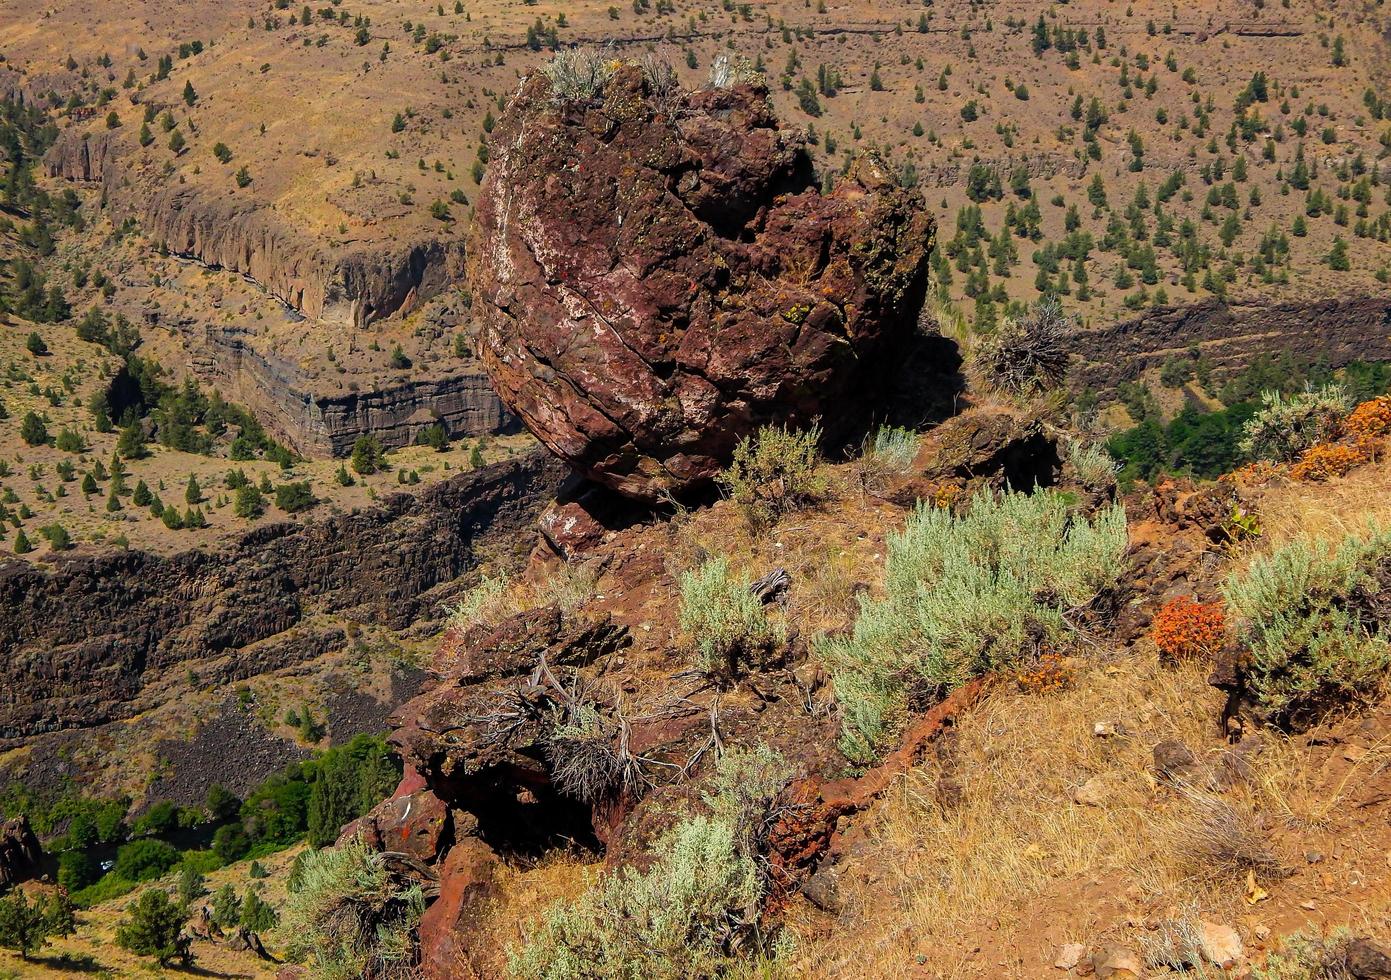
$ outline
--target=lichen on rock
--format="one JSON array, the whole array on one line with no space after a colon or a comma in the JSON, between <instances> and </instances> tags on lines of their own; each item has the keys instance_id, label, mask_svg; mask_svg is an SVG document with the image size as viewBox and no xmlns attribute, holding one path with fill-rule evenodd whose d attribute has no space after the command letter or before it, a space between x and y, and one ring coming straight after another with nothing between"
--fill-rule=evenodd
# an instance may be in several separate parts
<instances>
[{"instance_id":1,"label":"lichen on rock","mask_svg":"<svg viewBox=\"0 0 1391 980\"><path fill-rule=\"evenodd\" d=\"M872 409L871 393L894 350L914 331L925 291L933 225L918 193L901 188L871 155L860 155L827 193L820 189L799 133L780 129L763 89L746 84L676 94L640 65L617 65L591 98L558 99L545 72L529 77L504 114L490 144L491 163L480 197L470 280L482 318L481 355L500 395L542 441L584 475L630 496L649 500L707 485L741 438L770 422L806 425L819 418L829 440L844 438Z\"/></svg>"}]
</instances>

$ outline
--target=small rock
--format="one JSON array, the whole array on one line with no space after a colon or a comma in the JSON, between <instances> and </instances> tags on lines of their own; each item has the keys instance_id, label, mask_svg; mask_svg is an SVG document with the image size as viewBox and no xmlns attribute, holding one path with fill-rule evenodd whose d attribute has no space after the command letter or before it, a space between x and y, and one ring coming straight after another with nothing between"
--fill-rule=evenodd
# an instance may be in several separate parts
<instances>
[{"instance_id":1,"label":"small rock","mask_svg":"<svg viewBox=\"0 0 1391 980\"><path fill-rule=\"evenodd\" d=\"M1391 954L1369 939L1361 938L1350 942L1345 953L1347 967L1351 975L1359 980L1386 980L1391 977Z\"/></svg>"},{"instance_id":2,"label":"small rock","mask_svg":"<svg viewBox=\"0 0 1391 980\"><path fill-rule=\"evenodd\" d=\"M1099 721L1093 724L1093 736L1100 738L1108 738L1122 736L1126 735L1126 729L1123 723L1112 721Z\"/></svg>"},{"instance_id":3,"label":"small rock","mask_svg":"<svg viewBox=\"0 0 1391 980\"><path fill-rule=\"evenodd\" d=\"M1131 980L1142 976L1143 970L1141 959L1134 951L1120 947L1113 947L1106 950L1095 953L1092 958L1096 976L1101 980Z\"/></svg>"},{"instance_id":4,"label":"small rock","mask_svg":"<svg viewBox=\"0 0 1391 980\"><path fill-rule=\"evenodd\" d=\"M1255 927L1254 934L1257 940L1264 941L1271 935L1271 930L1269 926L1263 924Z\"/></svg>"},{"instance_id":5,"label":"small rock","mask_svg":"<svg viewBox=\"0 0 1391 980\"><path fill-rule=\"evenodd\" d=\"M1073 799L1077 804L1087 806L1103 806L1109 796L1105 783L1098 775L1089 779L1074 791Z\"/></svg>"},{"instance_id":6,"label":"small rock","mask_svg":"<svg viewBox=\"0 0 1391 980\"><path fill-rule=\"evenodd\" d=\"M1080 943L1069 943L1061 946L1054 964L1055 969L1070 970L1077 966L1085 952L1085 946Z\"/></svg>"},{"instance_id":7,"label":"small rock","mask_svg":"<svg viewBox=\"0 0 1391 980\"><path fill-rule=\"evenodd\" d=\"M839 888L838 878L832 869L828 867L819 870L802 885L802 895L815 907L830 914L839 914L843 908L844 900Z\"/></svg>"},{"instance_id":8,"label":"small rock","mask_svg":"<svg viewBox=\"0 0 1391 980\"><path fill-rule=\"evenodd\" d=\"M1191 782L1200 770L1198 760L1185 744L1176 740L1165 740L1156 744L1153 750L1154 767L1159 776L1177 782Z\"/></svg>"},{"instance_id":9,"label":"small rock","mask_svg":"<svg viewBox=\"0 0 1391 980\"><path fill-rule=\"evenodd\" d=\"M1361 746L1354 744L1350 744L1344 748L1342 754L1343 758L1347 761L1355 763L1359 761L1367 754L1367 750Z\"/></svg>"},{"instance_id":10,"label":"small rock","mask_svg":"<svg viewBox=\"0 0 1391 980\"><path fill-rule=\"evenodd\" d=\"M1324 857L1321 851L1314 850L1307 850L1305 854L1306 861L1310 864L1316 864L1322 862Z\"/></svg>"},{"instance_id":11,"label":"small rock","mask_svg":"<svg viewBox=\"0 0 1391 980\"><path fill-rule=\"evenodd\" d=\"M1306 900L1300 903L1300 908L1309 911L1313 911L1317 909L1316 903L1311 900Z\"/></svg>"},{"instance_id":12,"label":"small rock","mask_svg":"<svg viewBox=\"0 0 1391 980\"><path fill-rule=\"evenodd\" d=\"M1206 961L1223 969L1228 969L1241 960L1244 954L1244 947L1236 930L1229 926L1207 922L1202 922L1201 927L1200 952Z\"/></svg>"}]
</instances>

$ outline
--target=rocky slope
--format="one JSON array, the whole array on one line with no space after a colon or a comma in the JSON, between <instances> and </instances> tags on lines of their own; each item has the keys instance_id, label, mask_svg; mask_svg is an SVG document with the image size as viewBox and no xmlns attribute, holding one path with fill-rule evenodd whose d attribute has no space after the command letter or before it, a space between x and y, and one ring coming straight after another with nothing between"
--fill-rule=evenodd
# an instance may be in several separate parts
<instances>
[{"instance_id":1,"label":"rocky slope","mask_svg":"<svg viewBox=\"0 0 1391 980\"><path fill-rule=\"evenodd\" d=\"M274 352L252 326L182 318L173 326L182 335L192 369L202 377L225 386L301 453L347 455L358 437L373 434L387 449L408 445L428 426L441 424L451 438L515 432L521 428L496 395L484 370L474 361L413 371L397 379L382 379L353 391L307 376L297 361ZM154 320L169 325L169 317Z\"/></svg>"},{"instance_id":2,"label":"rocky slope","mask_svg":"<svg viewBox=\"0 0 1391 980\"><path fill-rule=\"evenodd\" d=\"M824 195L816 185L801 135L781 129L762 88L747 84L677 93L674 78L630 64L618 67L598 91L578 96L562 93L543 72L533 75L511 102L494 135L492 161L481 194L471 283L482 303L480 353L502 398L542 440L579 471L624 493L652 499L711 481L741 438L769 422L820 420L831 436L849 432L874 402L861 396L915 325L924 293L933 225L917 193L902 190L872 156L861 157Z\"/></svg>"},{"instance_id":3,"label":"rocky slope","mask_svg":"<svg viewBox=\"0 0 1391 980\"><path fill-rule=\"evenodd\" d=\"M562 468L536 451L524 457L453 478L418 495L395 494L371 509L340 514L305 525L271 524L253 530L222 552L190 551L168 558L131 550L60 560L51 571L18 559L0 563L0 644L8 653L0 672L0 745L14 745L34 733L89 726L128 716L174 696L192 667L206 683L228 682L312 658L343 643L343 629L316 622L327 613L401 629L436 618L451 583L476 563L477 549L493 542L502 544L530 526L563 477Z\"/></svg>"},{"instance_id":4,"label":"rocky slope","mask_svg":"<svg viewBox=\"0 0 1391 980\"><path fill-rule=\"evenodd\" d=\"M373 320L409 311L457 278L463 265L463 247L460 241L421 239L408 242L382 242L363 247L333 246L283 223L274 210L251 200L209 195L192 185L159 179L155 174L131 169L126 162L130 138L117 130L98 134L70 127L48 153L45 166L51 177L99 185L115 222L133 218L149 241L213 267L229 269L253 280L272 295L304 315L345 327L363 327Z\"/></svg>"},{"instance_id":5,"label":"rocky slope","mask_svg":"<svg viewBox=\"0 0 1391 980\"><path fill-rule=\"evenodd\" d=\"M1325 358L1335 369L1356 360L1370 361L1391 360L1391 297L1370 295L1299 302L1239 303L1210 299L1189 305L1158 308L1129 320L1080 330L1071 340L1078 359L1069 377L1074 388L1092 387L1102 394L1112 391L1119 382L1134 380L1172 355L1185 353L1195 344L1221 370L1239 370L1259 355L1282 351Z\"/></svg>"}]
</instances>

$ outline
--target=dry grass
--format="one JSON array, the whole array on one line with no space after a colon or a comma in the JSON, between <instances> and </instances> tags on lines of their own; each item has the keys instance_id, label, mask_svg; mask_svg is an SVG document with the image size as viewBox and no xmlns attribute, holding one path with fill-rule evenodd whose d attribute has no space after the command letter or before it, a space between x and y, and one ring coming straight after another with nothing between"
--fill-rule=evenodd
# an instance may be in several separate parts
<instances>
[{"instance_id":1,"label":"dry grass","mask_svg":"<svg viewBox=\"0 0 1391 980\"><path fill-rule=\"evenodd\" d=\"M1296 483L1284 483L1270 486L1260 497L1257 508L1264 533L1257 546L1263 549L1272 549L1302 535L1306 535L1336 541L1347 535L1362 532L1369 521L1391 522L1391 462L1383 458L1344 477L1334 478L1314 486Z\"/></svg>"},{"instance_id":2,"label":"dry grass","mask_svg":"<svg viewBox=\"0 0 1391 980\"><path fill-rule=\"evenodd\" d=\"M870 818L868 852L845 880L849 908L830 939L806 944L807 963L827 956L835 975L900 976L926 954L942 965L944 952L960 950L962 933L990 923L1027 930L1028 900L1102 878L1137 908L1198 901L1207 908L1234 901L1244 877L1232 874L1215 881L1193 876L1183 831L1205 816L1186 795L1158 785L1151 774L1153 744L1172 737L1195 747L1212 742L1218 704L1201 667L1188 665L1170 671L1149 663L1130 662L1087 671L1070 690L1048 697L1008 694L996 697L960 720L957 761L963 792L956 806L941 806L934 790L942 770L936 762L911 772ZM1048 925L1085 940L1087 909L1059 902ZM1102 806L1073 803L1075 789L1094 778L1105 786ZM1092 733L1097 721L1120 721L1130 734L1102 739ZM847 934L859 936L862 942L846 944Z\"/></svg>"}]
</instances>

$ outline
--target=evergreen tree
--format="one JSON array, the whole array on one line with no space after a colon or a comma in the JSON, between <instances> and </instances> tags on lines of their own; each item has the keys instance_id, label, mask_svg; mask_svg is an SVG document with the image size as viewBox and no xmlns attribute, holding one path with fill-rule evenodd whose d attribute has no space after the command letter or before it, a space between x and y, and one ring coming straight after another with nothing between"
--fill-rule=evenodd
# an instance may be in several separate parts
<instances>
[{"instance_id":1,"label":"evergreen tree","mask_svg":"<svg viewBox=\"0 0 1391 980\"><path fill-rule=\"evenodd\" d=\"M117 452L126 459L137 459L144 458L148 453L143 429L139 422L133 421L130 425L123 427L117 442Z\"/></svg>"},{"instance_id":2,"label":"evergreen tree","mask_svg":"<svg viewBox=\"0 0 1391 980\"><path fill-rule=\"evenodd\" d=\"M140 895L139 899L131 905L125 919L117 930L116 939L117 945L138 955L154 957L161 967L177 957L186 966L192 963L192 956L189 940L181 934L187 917L185 910L172 903L164 892L157 888L150 888Z\"/></svg>"},{"instance_id":3,"label":"evergreen tree","mask_svg":"<svg viewBox=\"0 0 1391 980\"><path fill-rule=\"evenodd\" d=\"M20 431L21 437L28 445L34 446L46 444L49 436L44 420L31 410L22 418Z\"/></svg>"},{"instance_id":4,"label":"evergreen tree","mask_svg":"<svg viewBox=\"0 0 1391 980\"><path fill-rule=\"evenodd\" d=\"M202 490L195 474L190 474L186 488L185 495L186 503L191 505L199 503L203 498Z\"/></svg>"},{"instance_id":5,"label":"evergreen tree","mask_svg":"<svg viewBox=\"0 0 1391 980\"><path fill-rule=\"evenodd\" d=\"M214 896L211 908L211 918L220 927L224 929L234 928L240 921L243 907L232 884L228 883L222 886Z\"/></svg>"},{"instance_id":6,"label":"evergreen tree","mask_svg":"<svg viewBox=\"0 0 1391 980\"><path fill-rule=\"evenodd\" d=\"M182 96L186 104L191 107L197 102L197 94L190 81L186 81Z\"/></svg>"},{"instance_id":7,"label":"evergreen tree","mask_svg":"<svg viewBox=\"0 0 1391 980\"><path fill-rule=\"evenodd\" d=\"M242 926L253 933L264 933L274 928L278 921L278 916L274 908L268 903L261 899L257 892L249 889L243 902L240 921Z\"/></svg>"},{"instance_id":8,"label":"evergreen tree","mask_svg":"<svg viewBox=\"0 0 1391 980\"><path fill-rule=\"evenodd\" d=\"M50 925L44 902L38 901L31 904L22 890L15 889L10 895L0 899L0 947L18 951L22 960L28 960L30 953L44 946L50 934Z\"/></svg>"},{"instance_id":9,"label":"evergreen tree","mask_svg":"<svg viewBox=\"0 0 1391 980\"><path fill-rule=\"evenodd\" d=\"M204 876L195 867L185 864L181 873L179 883L179 901L186 907L190 906L200 898L207 894Z\"/></svg>"}]
</instances>

